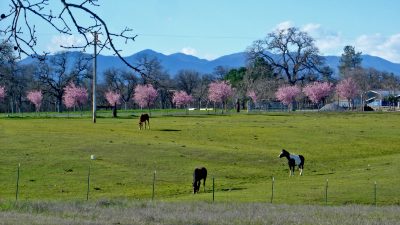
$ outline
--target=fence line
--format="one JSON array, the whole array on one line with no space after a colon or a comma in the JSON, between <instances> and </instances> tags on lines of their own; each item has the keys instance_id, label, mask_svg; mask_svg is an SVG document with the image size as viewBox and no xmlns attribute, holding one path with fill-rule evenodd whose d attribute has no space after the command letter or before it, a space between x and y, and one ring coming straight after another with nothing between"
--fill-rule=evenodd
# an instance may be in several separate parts
<instances>
[{"instance_id":1,"label":"fence line","mask_svg":"<svg viewBox=\"0 0 400 225\"><path fill-rule=\"evenodd\" d=\"M18 164L17 171L16 187L15 196L15 202L17 202L19 198L20 192L19 187L21 171L20 170L21 164ZM271 192L270 203L273 204L275 196L276 189L277 189L275 185L276 180L274 176L272 176L271 183ZM377 199L378 186L376 181L374 181L373 186L373 199L371 199L371 204L377 206L378 197ZM88 169L87 180L86 198L87 202L89 200L91 172L91 166L89 165ZM155 169L153 173L152 188L152 195L151 200L153 201L155 200L156 186L156 171ZM324 202L327 206L329 201L328 196L329 180L327 179L326 178L325 187L325 195ZM215 196L217 189L216 191L215 180L216 182L215 176L212 176L212 202L215 202Z\"/></svg>"}]
</instances>

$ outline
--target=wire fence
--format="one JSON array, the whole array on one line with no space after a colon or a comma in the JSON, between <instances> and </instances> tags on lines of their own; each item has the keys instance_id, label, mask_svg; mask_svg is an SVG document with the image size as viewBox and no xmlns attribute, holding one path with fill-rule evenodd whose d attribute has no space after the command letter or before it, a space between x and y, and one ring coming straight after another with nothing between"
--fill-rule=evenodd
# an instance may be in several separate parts
<instances>
[{"instance_id":1,"label":"wire fence","mask_svg":"<svg viewBox=\"0 0 400 225\"><path fill-rule=\"evenodd\" d=\"M177 183L173 181L165 179L155 169L147 178L151 177L151 182L147 182L141 189L141 195L136 197L130 193L126 196L135 199L156 201L157 200L170 200L177 197L190 198L199 199L211 202L268 202L272 204L300 203L311 204L331 205L354 204L368 204L376 206L380 205L399 204L400 202L399 196L393 196L393 192L380 185L377 181L367 181L353 186L352 190L344 190L341 182L335 179L326 179L324 182L319 178L320 183L313 183L309 190L295 193L292 188L288 188L288 182L282 178L280 180L273 176L270 180L262 183L262 189L252 189L244 186L232 185L233 181L226 177L212 175L208 177L208 183L207 188L200 188L199 194L194 195L190 185L184 184L186 190L166 191L165 188ZM30 188L35 186L34 181L24 176L21 164L18 164L16 170L15 191L15 203L21 200L53 199L76 200L87 200L116 197L111 193L116 189L121 188L122 182L115 185L117 186L110 186L103 192L97 192L102 190L96 182L96 178L101 177L103 174L96 174L93 170L91 166L87 166L86 176L80 176L80 184L75 183L63 184L59 193L55 194L49 189L43 188L39 190L43 193L32 194ZM61 197L69 185L78 186L67 198ZM0 199L11 199L11 195L6 195L12 191L10 190L4 192ZM291 185L301 185L297 181L293 180ZM135 189L133 185L127 189ZM8 184L8 188L12 187Z\"/></svg>"}]
</instances>

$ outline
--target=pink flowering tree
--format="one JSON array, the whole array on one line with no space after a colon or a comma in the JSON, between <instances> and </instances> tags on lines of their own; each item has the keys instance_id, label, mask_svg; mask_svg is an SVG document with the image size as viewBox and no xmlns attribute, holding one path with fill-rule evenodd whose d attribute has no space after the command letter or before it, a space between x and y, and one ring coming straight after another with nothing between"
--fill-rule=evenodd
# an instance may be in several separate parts
<instances>
[{"instance_id":1,"label":"pink flowering tree","mask_svg":"<svg viewBox=\"0 0 400 225\"><path fill-rule=\"evenodd\" d=\"M275 94L276 98L284 104L288 106L291 106L291 108L289 108L289 110L294 108L295 100L300 94L301 93L301 89L296 85L297 86L287 86L287 85L279 88Z\"/></svg>"},{"instance_id":2,"label":"pink flowering tree","mask_svg":"<svg viewBox=\"0 0 400 225\"><path fill-rule=\"evenodd\" d=\"M108 103L113 106L113 116L114 118L117 117L117 104L121 104L120 99L121 101L121 97L120 93L109 90L109 91L105 93L105 96Z\"/></svg>"},{"instance_id":3,"label":"pink flowering tree","mask_svg":"<svg viewBox=\"0 0 400 225\"><path fill-rule=\"evenodd\" d=\"M258 99L255 91L254 90L250 90L247 92L247 96L251 99L254 104L256 104ZM250 108L250 102L248 102L248 112Z\"/></svg>"},{"instance_id":4,"label":"pink flowering tree","mask_svg":"<svg viewBox=\"0 0 400 225\"><path fill-rule=\"evenodd\" d=\"M247 92L247 96L251 98L254 103L257 103L257 96L255 91L254 90L250 90Z\"/></svg>"},{"instance_id":5,"label":"pink flowering tree","mask_svg":"<svg viewBox=\"0 0 400 225\"><path fill-rule=\"evenodd\" d=\"M2 101L5 97L5 92L6 94L5 87L4 86L0 86L0 101Z\"/></svg>"},{"instance_id":6,"label":"pink flowering tree","mask_svg":"<svg viewBox=\"0 0 400 225\"><path fill-rule=\"evenodd\" d=\"M228 81L217 81L209 84L208 97L209 100L215 103L222 103L223 110L225 107L225 112L226 110L227 102L228 100L234 93L233 89L231 85Z\"/></svg>"},{"instance_id":7,"label":"pink flowering tree","mask_svg":"<svg viewBox=\"0 0 400 225\"><path fill-rule=\"evenodd\" d=\"M64 89L63 101L66 107L68 108L72 108L79 107L81 108L81 116L82 114L82 106L87 102L88 98L87 89L83 87L76 87L74 83L70 82Z\"/></svg>"},{"instance_id":8,"label":"pink flowering tree","mask_svg":"<svg viewBox=\"0 0 400 225\"><path fill-rule=\"evenodd\" d=\"M146 84L148 85L137 85L134 91L134 100L141 108L146 107L150 110L150 106L153 105L158 95L157 90L150 84Z\"/></svg>"},{"instance_id":9,"label":"pink flowering tree","mask_svg":"<svg viewBox=\"0 0 400 225\"><path fill-rule=\"evenodd\" d=\"M192 95L188 95L185 91L176 91L178 92L174 92L173 98L172 100L174 104L176 104L177 107L184 106L188 107L191 102L193 102L193 98ZM185 111L188 113L188 110Z\"/></svg>"},{"instance_id":10,"label":"pink flowering tree","mask_svg":"<svg viewBox=\"0 0 400 225\"><path fill-rule=\"evenodd\" d=\"M353 108L353 101L355 97L360 93L359 88L355 81L351 78L347 78L339 82L336 87L336 92L340 98L342 98L347 99L349 107L350 108L348 109Z\"/></svg>"},{"instance_id":11,"label":"pink flowering tree","mask_svg":"<svg viewBox=\"0 0 400 225\"><path fill-rule=\"evenodd\" d=\"M120 104L121 95L117 92L109 91L105 93L105 96L108 103L113 106L119 104Z\"/></svg>"},{"instance_id":12,"label":"pink flowering tree","mask_svg":"<svg viewBox=\"0 0 400 225\"><path fill-rule=\"evenodd\" d=\"M329 96L333 89L333 85L331 83L327 82L316 82L309 84L303 88L303 93L309 98L312 103L317 104L324 100L325 98Z\"/></svg>"},{"instance_id":13,"label":"pink flowering tree","mask_svg":"<svg viewBox=\"0 0 400 225\"><path fill-rule=\"evenodd\" d=\"M30 91L27 93L27 97L29 101L35 105L36 112L39 112L42 102L43 96L41 91L39 90L37 91Z\"/></svg>"}]
</instances>

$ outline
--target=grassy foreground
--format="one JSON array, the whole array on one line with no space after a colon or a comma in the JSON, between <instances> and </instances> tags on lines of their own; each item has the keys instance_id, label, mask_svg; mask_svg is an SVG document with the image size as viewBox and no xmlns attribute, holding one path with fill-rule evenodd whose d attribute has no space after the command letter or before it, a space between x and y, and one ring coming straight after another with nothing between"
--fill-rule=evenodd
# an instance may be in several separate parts
<instances>
[{"instance_id":1,"label":"grassy foreground","mask_svg":"<svg viewBox=\"0 0 400 225\"><path fill-rule=\"evenodd\" d=\"M277 205L265 203L232 203L226 204L222 203L212 204L203 202L193 203L162 203L102 200L88 203L70 202L66 203L54 202L21 202L5 211L0 211L0 225L14 225L35 224L46 225L50 224L67 225L85 225L136 224L140 225L149 224L172 224L176 225L199 224L215 225L250 224L254 225L261 224L281 225L310 224L318 224L323 225L327 224L354 225L391 225L400 224L400 206L392 206L379 207L354 205L329 207L321 206Z\"/></svg>"},{"instance_id":2,"label":"grassy foreground","mask_svg":"<svg viewBox=\"0 0 400 225\"><path fill-rule=\"evenodd\" d=\"M399 135L400 113L272 113L267 114L152 116L151 121L151 130L137 130L137 118L125 117L116 119L100 117L95 125L90 118L0 118L0 200L10 201L15 200L17 167L20 162L19 200L50 200L77 201L86 199L88 167L92 168L89 199L113 199L120 198L145 201L151 199L153 174L156 169L155 200L169 202L212 201L212 177L215 177L215 202L271 202L271 177L275 177L274 203L289 204L325 204L325 185L328 178L328 204L374 204L374 182L377 181L377 205L400 204L400 184L398 174L400 170L400 154ZM306 156L304 177L297 176L289 178L286 160L276 158L282 148ZM195 166L206 166L209 172L206 193L191 194L192 173ZM92 154L96 155L97 160L89 160Z\"/></svg>"}]
</instances>

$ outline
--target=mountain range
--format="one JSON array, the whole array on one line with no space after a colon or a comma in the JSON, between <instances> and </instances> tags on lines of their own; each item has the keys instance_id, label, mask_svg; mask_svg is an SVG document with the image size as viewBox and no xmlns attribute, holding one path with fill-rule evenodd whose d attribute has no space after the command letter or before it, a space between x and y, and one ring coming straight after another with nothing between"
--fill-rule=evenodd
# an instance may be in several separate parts
<instances>
[{"instance_id":1,"label":"mountain range","mask_svg":"<svg viewBox=\"0 0 400 225\"><path fill-rule=\"evenodd\" d=\"M188 70L195 70L202 74L208 73L212 73L217 66L221 66L229 68L238 68L246 65L246 52L241 52L223 56L213 60L201 59L195 56L178 53L167 55L148 49L134 54L124 58L130 63L136 65L139 58L145 56L150 59L153 58L157 58L165 70L173 77L181 70L187 69ZM362 55L362 66L365 68L374 68L381 71L385 71L400 76L400 63L394 63L379 57L368 55ZM129 69L117 56L111 56L99 55L98 58L97 69L99 76L99 81L103 80L102 74L108 69L112 68ZM337 74L340 57L338 56L324 56L326 65L332 68L336 74ZM19 63L24 64L33 63L35 59L29 58L25 58ZM78 54L71 52L68 57L76 57Z\"/></svg>"}]
</instances>

